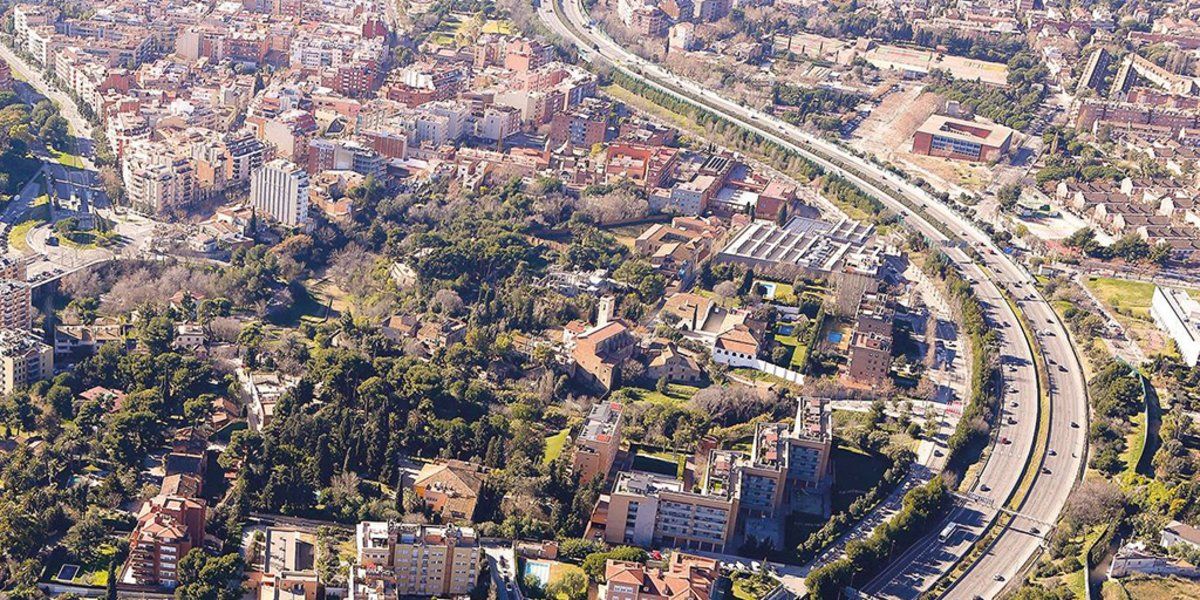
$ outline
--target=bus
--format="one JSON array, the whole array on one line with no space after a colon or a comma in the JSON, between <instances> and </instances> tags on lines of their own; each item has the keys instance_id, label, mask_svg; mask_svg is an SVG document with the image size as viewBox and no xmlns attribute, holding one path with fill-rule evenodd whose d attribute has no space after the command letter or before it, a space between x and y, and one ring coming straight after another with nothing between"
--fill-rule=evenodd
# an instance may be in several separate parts
<instances>
[{"instance_id":1,"label":"bus","mask_svg":"<svg viewBox=\"0 0 1200 600\"><path fill-rule=\"evenodd\" d=\"M944 543L948 541L958 529L958 524L951 523L944 528L939 535L939 541Z\"/></svg>"}]
</instances>

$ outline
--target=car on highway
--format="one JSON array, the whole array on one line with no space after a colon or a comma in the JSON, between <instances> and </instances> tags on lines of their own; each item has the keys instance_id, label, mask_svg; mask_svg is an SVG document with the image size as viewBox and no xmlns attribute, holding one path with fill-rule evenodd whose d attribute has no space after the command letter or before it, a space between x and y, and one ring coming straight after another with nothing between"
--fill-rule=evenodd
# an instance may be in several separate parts
<instances>
[{"instance_id":1,"label":"car on highway","mask_svg":"<svg viewBox=\"0 0 1200 600\"><path fill-rule=\"evenodd\" d=\"M1051 456L1056 456L1057 454L1055 450L1053 449L1049 449L1048 451L1048 455Z\"/></svg>"},{"instance_id":2,"label":"car on highway","mask_svg":"<svg viewBox=\"0 0 1200 600\"><path fill-rule=\"evenodd\" d=\"M1006 437L1003 436L999 438L999 440L1002 445L1006 445L1011 444L1011 440L1010 440Z\"/></svg>"}]
</instances>

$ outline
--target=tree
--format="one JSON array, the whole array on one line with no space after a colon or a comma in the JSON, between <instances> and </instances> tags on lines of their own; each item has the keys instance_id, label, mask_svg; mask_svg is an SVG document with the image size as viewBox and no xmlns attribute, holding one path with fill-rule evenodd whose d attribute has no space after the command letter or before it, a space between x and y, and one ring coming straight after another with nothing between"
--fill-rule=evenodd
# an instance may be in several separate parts
<instances>
[{"instance_id":1,"label":"tree","mask_svg":"<svg viewBox=\"0 0 1200 600\"><path fill-rule=\"evenodd\" d=\"M723 281L715 286L713 290L714 294L721 300L721 304L724 304L738 295L739 289L738 284L732 281Z\"/></svg>"},{"instance_id":2,"label":"tree","mask_svg":"<svg viewBox=\"0 0 1200 600\"><path fill-rule=\"evenodd\" d=\"M108 539L110 533L103 520L99 508L94 506L89 508L79 520L69 528L63 539L64 546L79 560L90 563L98 556L98 552L103 543Z\"/></svg>"},{"instance_id":3,"label":"tree","mask_svg":"<svg viewBox=\"0 0 1200 600\"><path fill-rule=\"evenodd\" d=\"M592 553L585 558L582 565L583 570L592 581L603 582L606 563L609 559L622 561L641 562L645 561L648 555L644 549L628 546L620 546L609 551Z\"/></svg>"},{"instance_id":4,"label":"tree","mask_svg":"<svg viewBox=\"0 0 1200 600\"><path fill-rule=\"evenodd\" d=\"M1004 210L1012 210L1017 204L1021 195L1021 190L1018 184L1012 183L1002 186L997 192L997 199Z\"/></svg>"},{"instance_id":5,"label":"tree","mask_svg":"<svg viewBox=\"0 0 1200 600\"><path fill-rule=\"evenodd\" d=\"M178 562L178 586L175 591L175 599L180 600L239 600L242 594L240 583L242 564L241 558L236 552L217 557L210 556L201 549L193 548Z\"/></svg>"},{"instance_id":6,"label":"tree","mask_svg":"<svg viewBox=\"0 0 1200 600\"><path fill-rule=\"evenodd\" d=\"M534 574L526 574L521 583L526 597L536 600L542 599L546 597L546 592L540 580Z\"/></svg>"},{"instance_id":7,"label":"tree","mask_svg":"<svg viewBox=\"0 0 1200 600\"><path fill-rule=\"evenodd\" d=\"M1170 262L1171 256L1171 247L1166 241L1160 241L1153 246L1150 250L1148 258L1153 263L1160 266L1165 266Z\"/></svg>"},{"instance_id":8,"label":"tree","mask_svg":"<svg viewBox=\"0 0 1200 600\"><path fill-rule=\"evenodd\" d=\"M582 571L572 569L564 572L555 581L551 582L547 589L547 596L553 600L586 600L588 596L588 580Z\"/></svg>"},{"instance_id":9,"label":"tree","mask_svg":"<svg viewBox=\"0 0 1200 600\"><path fill-rule=\"evenodd\" d=\"M1076 231L1070 235L1064 240L1064 244L1069 247L1074 248L1090 256L1096 254L1102 248L1096 238L1095 231L1089 227L1085 227Z\"/></svg>"}]
</instances>

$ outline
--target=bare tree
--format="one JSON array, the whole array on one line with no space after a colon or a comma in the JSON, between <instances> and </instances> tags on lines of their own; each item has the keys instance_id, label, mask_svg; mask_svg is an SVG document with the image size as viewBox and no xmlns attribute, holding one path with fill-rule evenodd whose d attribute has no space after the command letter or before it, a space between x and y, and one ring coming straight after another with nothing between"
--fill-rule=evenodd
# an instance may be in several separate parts
<instances>
[{"instance_id":1,"label":"bare tree","mask_svg":"<svg viewBox=\"0 0 1200 600\"><path fill-rule=\"evenodd\" d=\"M579 211L589 216L599 223L609 223L627 219L633 219L643 217L648 213L649 207L648 202L631 190L623 187L603 193L586 195L580 199Z\"/></svg>"},{"instance_id":2,"label":"bare tree","mask_svg":"<svg viewBox=\"0 0 1200 600\"><path fill-rule=\"evenodd\" d=\"M437 290L433 296L433 301L439 308L440 312L449 315L457 314L463 307L463 302L458 293L451 289L447 288Z\"/></svg>"},{"instance_id":3,"label":"bare tree","mask_svg":"<svg viewBox=\"0 0 1200 600\"><path fill-rule=\"evenodd\" d=\"M738 294L739 288L738 284L732 281L723 281L715 286L713 291L716 296L721 300L721 304L725 304L732 298L736 297Z\"/></svg>"}]
</instances>

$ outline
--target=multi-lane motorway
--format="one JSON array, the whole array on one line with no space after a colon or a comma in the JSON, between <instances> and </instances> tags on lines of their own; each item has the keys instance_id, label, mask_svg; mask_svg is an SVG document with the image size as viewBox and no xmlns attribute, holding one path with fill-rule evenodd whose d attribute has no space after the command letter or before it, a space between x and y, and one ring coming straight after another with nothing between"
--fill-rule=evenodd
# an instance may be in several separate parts
<instances>
[{"instance_id":1,"label":"multi-lane motorway","mask_svg":"<svg viewBox=\"0 0 1200 600\"><path fill-rule=\"evenodd\" d=\"M986 550L949 588L946 598L996 597L1037 552L1050 524L1055 521L1080 474L1084 458L1087 403L1083 373L1063 328L1048 304L1032 286L1030 274L999 251L982 231L917 187L832 143L812 136L761 111L743 106L630 53L594 27L578 0L544 0L537 13L549 29L577 48L584 60L605 60L628 75L718 115L732 123L801 154L821 166L848 179L904 217L906 226L947 247L947 254L974 283L975 292L985 304L990 323L999 331L1003 379L1002 406L989 455L967 498L958 503L946 520L960 525L962 531L942 542L936 532L919 542L863 591L879 597L914 598L948 571L993 520L1004 528ZM1011 523L996 520L999 511L1015 493L1027 467L1035 478ZM1044 356L1049 382L1049 408L1040 412L1035 361ZM1015 299L1036 333L1031 348L1005 295ZM979 250L978 261L955 245L964 243ZM1048 435L1037 449L1039 420L1046 424Z\"/></svg>"}]
</instances>

